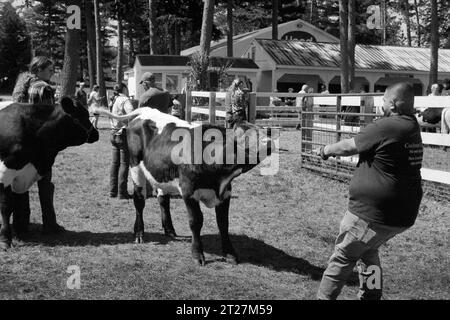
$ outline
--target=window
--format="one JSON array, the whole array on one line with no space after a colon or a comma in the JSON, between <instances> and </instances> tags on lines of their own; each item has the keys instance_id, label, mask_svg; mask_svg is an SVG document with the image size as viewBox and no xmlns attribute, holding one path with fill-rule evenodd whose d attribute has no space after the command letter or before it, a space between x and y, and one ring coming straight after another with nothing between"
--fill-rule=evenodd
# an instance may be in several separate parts
<instances>
[{"instance_id":1,"label":"window","mask_svg":"<svg viewBox=\"0 0 450 320\"><path fill-rule=\"evenodd\" d=\"M179 93L179 76L177 75L168 75L170 74L166 75L166 90L170 92L171 93Z\"/></svg>"},{"instance_id":2,"label":"window","mask_svg":"<svg viewBox=\"0 0 450 320\"><path fill-rule=\"evenodd\" d=\"M155 85L160 88L162 88L162 73L153 73L153 74L155 77Z\"/></svg>"}]
</instances>

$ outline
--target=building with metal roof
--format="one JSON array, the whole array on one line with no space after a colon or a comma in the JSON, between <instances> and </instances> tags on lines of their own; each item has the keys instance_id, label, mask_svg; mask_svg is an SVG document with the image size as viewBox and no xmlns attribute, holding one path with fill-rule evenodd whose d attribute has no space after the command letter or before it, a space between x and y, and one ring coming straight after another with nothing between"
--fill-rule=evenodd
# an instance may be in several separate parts
<instances>
[{"instance_id":1,"label":"building with metal roof","mask_svg":"<svg viewBox=\"0 0 450 320\"><path fill-rule=\"evenodd\" d=\"M339 39L328 33L301 19L294 20L284 23L278 25L278 35L280 40L291 40L293 39L316 42L330 42L339 43ZM272 39L272 26L233 36L233 56L242 58L256 38ZM221 40L211 42L210 55L223 57L227 56L227 39L221 39ZM188 56L199 50L200 46L195 46L181 51L181 55ZM252 58L252 56L248 54L247 58Z\"/></svg>"},{"instance_id":2,"label":"building with metal roof","mask_svg":"<svg viewBox=\"0 0 450 320\"><path fill-rule=\"evenodd\" d=\"M295 40L281 40L255 39L247 51L247 54L254 51L255 61L260 68L257 91L273 92L274 88L284 93L290 86L297 92L305 82L313 87L317 93L320 84L325 84L333 92L340 92L340 68L341 60L339 43L333 43L307 42ZM430 49L426 48L369 45L356 45L355 56L355 88L369 92L383 91L390 84L401 81L408 81L413 84L417 95L424 94L428 85L430 62ZM439 49L439 81L450 77L450 50Z\"/></svg>"}]
</instances>

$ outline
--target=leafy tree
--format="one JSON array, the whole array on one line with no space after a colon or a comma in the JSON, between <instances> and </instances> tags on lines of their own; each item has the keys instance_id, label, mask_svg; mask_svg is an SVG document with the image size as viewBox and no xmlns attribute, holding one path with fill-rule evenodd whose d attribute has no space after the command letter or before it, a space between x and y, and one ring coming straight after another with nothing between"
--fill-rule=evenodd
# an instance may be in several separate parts
<instances>
[{"instance_id":1,"label":"leafy tree","mask_svg":"<svg viewBox=\"0 0 450 320\"><path fill-rule=\"evenodd\" d=\"M3 90L12 90L19 73L27 69L27 66L31 59L31 41L25 23L17 14L15 10L10 3L0 3L0 19L2 22L0 25L0 87Z\"/></svg>"},{"instance_id":2,"label":"leafy tree","mask_svg":"<svg viewBox=\"0 0 450 320\"><path fill-rule=\"evenodd\" d=\"M21 13L23 18L26 22L27 28L31 37L33 51L35 55L43 55L51 58L57 68L62 68L64 56L64 49L66 30L66 25L65 16L66 18L65 5L63 2L54 0L41 0L31 2L27 5L26 3L19 7Z\"/></svg>"}]
</instances>

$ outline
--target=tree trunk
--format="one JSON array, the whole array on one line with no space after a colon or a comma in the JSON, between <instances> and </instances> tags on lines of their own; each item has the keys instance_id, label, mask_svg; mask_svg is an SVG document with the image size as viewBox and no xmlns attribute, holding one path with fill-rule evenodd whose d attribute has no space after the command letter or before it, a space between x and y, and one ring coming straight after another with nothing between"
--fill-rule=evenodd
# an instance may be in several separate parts
<instances>
[{"instance_id":1,"label":"tree trunk","mask_svg":"<svg viewBox=\"0 0 450 320\"><path fill-rule=\"evenodd\" d=\"M213 15L214 15L214 6L215 0L204 0L204 5L202 23L200 43L200 51L207 55L209 55L211 39L212 37Z\"/></svg>"},{"instance_id":2,"label":"tree trunk","mask_svg":"<svg viewBox=\"0 0 450 320\"><path fill-rule=\"evenodd\" d=\"M176 24L175 26L176 30L175 35L175 48L176 52L175 53L176 55L180 55L181 47L181 37L182 29L180 24Z\"/></svg>"},{"instance_id":3,"label":"tree trunk","mask_svg":"<svg viewBox=\"0 0 450 320\"><path fill-rule=\"evenodd\" d=\"M429 84L430 85L437 83L438 79L438 58L439 38L438 13L437 4L437 0L431 0L431 32L430 30L431 40L430 44L431 46L431 61L430 65Z\"/></svg>"},{"instance_id":4,"label":"tree trunk","mask_svg":"<svg viewBox=\"0 0 450 320\"><path fill-rule=\"evenodd\" d=\"M175 37L176 29L175 27L176 23L173 23L172 26L168 25L168 28L167 28L169 32L168 31L169 38L168 36L169 44L169 54L171 55L175 55Z\"/></svg>"},{"instance_id":5,"label":"tree trunk","mask_svg":"<svg viewBox=\"0 0 450 320\"><path fill-rule=\"evenodd\" d=\"M156 49L155 32L156 18L155 11L155 7L153 1L154 0L149 0L149 36L150 54L156 54Z\"/></svg>"},{"instance_id":6,"label":"tree trunk","mask_svg":"<svg viewBox=\"0 0 450 320\"><path fill-rule=\"evenodd\" d=\"M411 33L410 13L409 0L404 0L405 6L403 14L404 14L404 18L406 23L406 25L407 43L410 48L412 46Z\"/></svg>"},{"instance_id":7,"label":"tree trunk","mask_svg":"<svg viewBox=\"0 0 450 320\"><path fill-rule=\"evenodd\" d=\"M101 23L99 13L99 0L94 0L94 14L95 18L96 40L96 51L97 79L97 83L100 87L99 95L101 98L101 102L103 106L106 106L106 92L104 75L103 66L103 52L101 32Z\"/></svg>"},{"instance_id":8,"label":"tree trunk","mask_svg":"<svg viewBox=\"0 0 450 320\"><path fill-rule=\"evenodd\" d=\"M119 15L118 20L118 26L117 30L118 36L118 44L117 59L117 63L116 80L118 84L122 84L123 80L123 53L124 49L123 38L123 22L121 17Z\"/></svg>"},{"instance_id":9,"label":"tree trunk","mask_svg":"<svg viewBox=\"0 0 450 320\"><path fill-rule=\"evenodd\" d=\"M95 26L93 15L92 17L93 9L92 0L85 0L85 12L84 10L86 25L87 44L86 42L87 50L88 65L89 75L89 84L91 91L95 83L96 75L96 67L95 63L96 59Z\"/></svg>"},{"instance_id":10,"label":"tree trunk","mask_svg":"<svg viewBox=\"0 0 450 320\"><path fill-rule=\"evenodd\" d=\"M341 86L341 93L348 93L348 78L349 72L348 49L348 0L339 0L339 9L340 41L341 65L341 80L340 78Z\"/></svg>"},{"instance_id":11,"label":"tree trunk","mask_svg":"<svg viewBox=\"0 0 450 320\"><path fill-rule=\"evenodd\" d=\"M317 19L317 0L311 0L310 13L310 22L312 25L316 25Z\"/></svg>"},{"instance_id":12,"label":"tree trunk","mask_svg":"<svg viewBox=\"0 0 450 320\"><path fill-rule=\"evenodd\" d=\"M382 45L386 45L387 36L386 27L386 21L387 17L386 13L387 9L386 4L386 0L382 0L381 3L381 12L382 30Z\"/></svg>"},{"instance_id":13,"label":"tree trunk","mask_svg":"<svg viewBox=\"0 0 450 320\"><path fill-rule=\"evenodd\" d=\"M419 13L417 0L414 0L415 11L416 17L417 28L418 46L419 48L421 45L421 35L420 18Z\"/></svg>"},{"instance_id":14,"label":"tree trunk","mask_svg":"<svg viewBox=\"0 0 450 320\"><path fill-rule=\"evenodd\" d=\"M356 13L355 0L348 0L348 54L349 60L348 58L349 64L348 84L350 90L355 89L355 25Z\"/></svg>"},{"instance_id":15,"label":"tree trunk","mask_svg":"<svg viewBox=\"0 0 450 320\"><path fill-rule=\"evenodd\" d=\"M130 30L128 33L129 49L128 60L128 64L131 68L134 66L135 52L134 40L132 35L132 31Z\"/></svg>"},{"instance_id":16,"label":"tree trunk","mask_svg":"<svg viewBox=\"0 0 450 320\"><path fill-rule=\"evenodd\" d=\"M228 0L227 3L227 56L229 57L233 57L233 0Z\"/></svg>"},{"instance_id":17,"label":"tree trunk","mask_svg":"<svg viewBox=\"0 0 450 320\"><path fill-rule=\"evenodd\" d=\"M61 75L61 86L60 97L67 96L75 96L76 85L78 74L78 69L80 56L79 52L80 42L80 29L67 29L66 34L64 61L63 67ZM73 0L67 2L67 5L77 4L77 1Z\"/></svg>"},{"instance_id":18,"label":"tree trunk","mask_svg":"<svg viewBox=\"0 0 450 320\"><path fill-rule=\"evenodd\" d=\"M279 8L279 1L277 0L273 0L272 3L272 39L274 40L278 40L278 26Z\"/></svg>"}]
</instances>

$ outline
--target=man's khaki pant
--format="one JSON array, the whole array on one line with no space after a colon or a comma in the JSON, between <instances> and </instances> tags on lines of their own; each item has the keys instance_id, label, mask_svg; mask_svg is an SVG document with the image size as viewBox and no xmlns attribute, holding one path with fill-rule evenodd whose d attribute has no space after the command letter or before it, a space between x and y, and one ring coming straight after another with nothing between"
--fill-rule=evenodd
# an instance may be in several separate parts
<instances>
[{"instance_id":1,"label":"man's khaki pant","mask_svg":"<svg viewBox=\"0 0 450 320\"><path fill-rule=\"evenodd\" d=\"M404 227L393 227L374 223L370 223L347 211L340 225L340 231L335 243L335 249L329 261L328 266L323 275L318 292L317 297L323 300L333 300L337 298L346 282L352 274L355 265L359 261L358 268L360 284L360 289L357 297L362 300L377 299L381 299L382 293L382 277L381 266L378 251L379 247L398 234L408 229ZM375 269L379 270L379 279L372 279L372 277L377 276L377 272L366 272Z\"/></svg>"}]
</instances>

